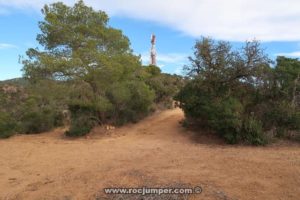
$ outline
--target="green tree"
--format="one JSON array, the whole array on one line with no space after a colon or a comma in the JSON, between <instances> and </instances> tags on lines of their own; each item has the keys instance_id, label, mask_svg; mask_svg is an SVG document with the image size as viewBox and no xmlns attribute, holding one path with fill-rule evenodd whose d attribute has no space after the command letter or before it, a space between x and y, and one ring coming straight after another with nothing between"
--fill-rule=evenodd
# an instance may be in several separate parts
<instances>
[{"instance_id":1,"label":"green tree","mask_svg":"<svg viewBox=\"0 0 300 200\"><path fill-rule=\"evenodd\" d=\"M30 60L24 60L24 73L27 78L36 79L43 78L57 80L73 80L78 78L88 83L96 91L100 85L97 85L97 79L101 79L102 83L110 84L109 82L119 78L118 76L131 70L132 71L139 66L139 58L133 55L132 51L129 47L129 41L127 37L123 35L121 31L108 26L108 17L103 11L95 11L91 8L86 6L83 1L79 1L73 7L69 7L61 3L56 3L46 6L41 10L45 17L44 21L40 22L39 25L42 33L37 36L38 42L45 48L44 51L37 49L30 49L26 52Z\"/></svg>"},{"instance_id":2,"label":"green tree","mask_svg":"<svg viewBox=\"0 0 300 200\"><path fill-rule=\"evenodd\" d=\"M73 131L76 136L85 134L92 128L95 123L104 123L108 122L115 123L123 116L127 116L132 119L134 117L120 113L132 113L140 116L148 111L152 103L153 97L152 92L141 77L142 68L139 56L133 55L128 38L120 30L112 28L108 24L109 19L106 13L102 11L96 11L86 5L80 0L72 8L60 2L44 6L42 10L45 19L38 24L42 32L37 37L38 42L45 48L43 50L30 48L27 52L28 59L23 61L24 67L24 76L34 83L47 80L58 82L67 83L70 87L70 98L69 107L72 114L72 120L71 131L67 133L71 136ZM75 130L80 121L82 126L86 125L86 128L82 128L78 131ZM131 106L130 103L139 98L140 102L136 102L138 106ZM85 116L85 120L81 118ZM131 121L127 119L125 121Z\"/></svg>"},{"instance_id":3,"label":"green tree","mask_svg":"<svg viewBox=\"0 0 300 200\"><path fill-rule=\"evenodd\" d=\"M0 113L0 138L7 138L13 135L16 131L16 123L14 119L8 114L4 113Z\"/></svg>"},{"instance_id":4,"label":"green tree","mask_svg":"<svg viewBox=\"0 0 300 200\"><path fill-rule=\"evenodd\" d=\"M269 73L272 71L269 64L271 62L260 46L257 41L248 41L240 51L233 50L230 43L222 41L217 42L209 38L203 38L196 42L194 48L194 56L189 58L191 64L184 67L186 73L190 78L189 82L179 93L176 97L181 103L183 109L188 120L193 121L197 124L213 129L230 143L236 143L240 141L246 141L253 144L263 144L265 141L262 134L262 126L258 119L255 118L257 114L253 109L255 102L259 102L264 94L264 89L270 87Z\"/></svg>"},{"instance_id":5,"label":"green tree","mask_svg":"<svg viewBox=\"0 0 300 200\"><path fill-rule=\"evenodd\" d=\"M185 84L185 80L182 76L174 74L173 75L164 73L162 73L159 67L152 65L148 65L150 66L144 66L144 71L143 78L149 86L155 93L155 98L154 100L157 105L160 109L167 108L171 108L174 96L175 96L184 85Z\"/></svg>"},{"instance_id":6,"label":"green tree","mask_svg":"<svg viewBox=\"0 0 300 200\"><path fill-rule=\"evenodd\" d=\"M277 64L275 68L276 84L277 88L280 93L278 94L282 97L289 99L290 101L291 106L295 107L299 106L300 102L299 103L300 83L300 62L298 59L286 58L281 56L277 58Z\"/></svg>"},{"instance_id":7,"label":"green tree","mask_svg":"<svg viewBox=\"0 0 300 200\"><path fill-rule=\"evenodd\" d=\"M268 105L263 119L269 127L276 127L277 135L281 137L286 135L289 131L299 131L300 129L300 70L300 61L297 59L287 58L281 56L277 58L277 63L273 71L273 78L271 79L273 83L269 90L268 101L269 107Z\"/></svg>"}]
</instances>

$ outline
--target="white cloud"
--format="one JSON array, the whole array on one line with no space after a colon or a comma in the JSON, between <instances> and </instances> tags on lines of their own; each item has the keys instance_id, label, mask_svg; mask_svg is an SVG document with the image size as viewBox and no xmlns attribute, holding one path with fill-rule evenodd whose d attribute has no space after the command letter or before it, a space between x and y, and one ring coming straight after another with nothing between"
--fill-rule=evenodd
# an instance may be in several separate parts
<instances>
[{"instance_id":1,"label":"white cloud","mask_svg":"<svg viewBox=\"0 0 300 200\"><path fill-rule=\"evenodd\" d=\"M162 68L163 67L167 65L173 64L182 65L187 62L188 58L187 60L188 55L179 53L172 53L162 54L158 53L157 58L157 60L158 66ZM150 53L143 53L141 57L143 63L145 64L149 64L150 62Z\"/></svg>"},{"instance_id":2,"label":"white cloud","mask_svg":"<svg viewBox=\"0 0 300 200\"><path fill-rule=\"evenodd\" d=\"M300 51L295 51L295 52L281 53L277 53L276 56L280 56L295 57L300 57Z\"/></svg>"},{"instance_id":3,"label":"white cloud","mask_svg":"<svg viewBox=\"0 0 300 200\"><path fill-rule=\"evenodd\" d=\"M104 10L114 16L121 16L157 22L178 30L190 36L198 37L202 35L207 36L211 36L218 39L223 39L235 41L242 41L246 39L253 38L264 41L300 41L300 0L218 0L163 0L165 1L157 0L146 1L136 0L84 0L87 4L92 6L96 9ZM0 6L24 8L33 8L39 10L46 3L53 2L53 0L0 0ZM62 0L68 4L73 4L75 0Z\"/></svg>"},{"instance_id":4,"label":"white cloud","mask_svg":"<svg viewBox=\"0 0 300 200\"><path fill-rule=\"evenodd\" d=\"M173 53L170 53L166 54L158 54L157 58L158 62L171 63L182 63L186 61L188 56L185 54Z\"/></svg>"},{"instance_id":5,"label":"white cloud","mask_svg":"<svg viewBox=\"0 0 300 200\"><path fill-rule=\"evenodd\" d=\"M13 49L18 48L18 47L12 44L2 43L0 43L0 49Z\"/></svg>"},{"instance_id":6,"label":"white cloud","mask_svg":"<svg viewBox=\"0 0 300 200\"><path fill-rule=\"evenodd\" d=\"M184 65L188 63L188 56L187 54L179 53L159 53L158 51L157 60L157 66L164 70L165 72L178 74L182 74L182 69ZM150 63L150 53L146 53L148 52L141 54L141 58L144 65L149 65Z\"/></svg>"}]
</instances>

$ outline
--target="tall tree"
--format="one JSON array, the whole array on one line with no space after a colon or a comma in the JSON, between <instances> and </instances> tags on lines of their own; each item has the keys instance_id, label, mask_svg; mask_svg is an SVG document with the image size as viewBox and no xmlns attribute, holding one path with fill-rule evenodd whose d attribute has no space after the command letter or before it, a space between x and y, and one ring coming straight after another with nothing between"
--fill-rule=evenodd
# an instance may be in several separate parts
<instances>
[{"instance_id":1,"label":"tall tree","mask_svg":"<svg viewBox=\"0 0 300 200\"><path fill-rule=\"evenodd\" d=\"M80 79L88 83L96 90L98 75L103 73L103 79L108 79L107 82L111 81L111 78L119 78L108 76L119 67L126 66L126 71L124 67L118 71L123 72L133 70L139 66L139 57L133 55L129 46L130 44L128 38L123 35L121 31L108 26L108 16L103 11L95 11L90 7L86 6L82 0L81 0L72 7L69 7L60 2L44 6L42 12L45 16L44 21L38 22L42 33L37 36L37 40L44 48L44 50L30 48L27 52L29 60L24 60L24 72L25 76L32 79L41 78L60 80Z\"/></svg>"},{"instance_id":2,"label":"tall tree","mask_svg":"<svg viewBox=\"0 0 300 200\"><path fill-rule=\"evenodd\" d=\"M271 70L269 65L270 61L257 41L247 41L243 48L239 50L234 50L229 42L219 41L217 42L209 38L203 38L197 41L194 47L194 56L190 58L190 65L184 67L190 77L190 81L179 93L175 98L181 102L181 106L185 112L187 119L213 129L225 138L229 142L234 143L240 140L245 140L255 144L261 144L265 142L262 136L262 126L257 118L255 118L257 114L255 108L256 103L261 101L262 94L265 88L271 83L268 75Z\"/></svg>"},{"instance_id":3,"label":"tall tree","mask_svg":"<svg viewBox=\"0 0 300 200\"><path fill-rule=\"evenodd\" d=\"M129 39L119 30L111 27L107 24L109 19L106 13L102 11L96 11L92 8L87 6L80 0L72 8L60 2L44 6L42 12L44 15L44 20L38 23L42 33L37 36L37 40L44 49L32 48L27 51L28 59L23 61L24 65L24 76L33 82L44 80L52 80L52 82L68 82L71 90L71 101L69 105L71 111L74 112L74 116L82 117L84 114L77 113L85 109L88 120L92 118L99 122L105 120L118 119L122 117L133 119L135 115L145 114L148 110L152 102L153 93L140 77L142 67L139 56L135 56L131 50ZM81 122L85 120L80 119L76 122ZM93 123L86 122L89 126ZM128 118L128 113L132 114Z\"/></svg>"},{"instance_id":4,"label":"tall tree","mask_svg":"<svg viewBox=\"0 0 300 200\"><path fill-rule=\"evenodd\" d=\"M275 68L276 78L277 83L276 85L280 92L281 99L283 97L290 99L291 105L291 106L295 107L300 105L300 102L298 102L300 99L300 62L298 59L288 58L280 56L277 59L277 64Z\"/></svg>"}]
</instances>

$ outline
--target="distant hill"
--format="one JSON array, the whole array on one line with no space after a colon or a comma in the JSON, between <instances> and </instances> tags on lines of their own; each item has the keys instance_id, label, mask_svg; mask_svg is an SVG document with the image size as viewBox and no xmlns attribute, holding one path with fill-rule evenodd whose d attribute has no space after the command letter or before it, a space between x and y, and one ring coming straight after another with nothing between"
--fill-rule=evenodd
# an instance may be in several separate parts
<instances>
[{"instance_id":1,"label":"distant hill","mask_svg":"<svg viewBox=\"0 0 300 200\"><path fill-rule=\"evenodd\" d=\"M10 79L2 81L0 81L0 85L2 85L6 84L20 86L24 86L28 84L28 81L24 78L13 78L15 79Z\"/></svg>"}]
</instances>

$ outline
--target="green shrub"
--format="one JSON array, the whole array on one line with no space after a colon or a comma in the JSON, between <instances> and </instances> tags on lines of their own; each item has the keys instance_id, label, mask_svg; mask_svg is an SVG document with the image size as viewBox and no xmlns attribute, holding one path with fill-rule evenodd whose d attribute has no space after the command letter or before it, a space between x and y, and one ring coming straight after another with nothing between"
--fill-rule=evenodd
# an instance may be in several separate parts
<instances>
[{"instance_id":1,"label":"green shrub","mask_svg":"<svg viewBox=\"0 0 300 200\"><path fill-rule=\"evenodd\" d=\"M276 128L276 132L275 136L278 138L282 138L286 135L287 131L285 127L278 127Z\"/></svg>"},{"instance_id":2,"label":"green shrub","mask_svg":"<svg viewBox=\"0 0 300 200\"><path fill-rule=\"evenodd\" d=\"M87 134L96 124L106 124L106 123L118 125L122 125L128 122L136 122L145 116L150 112L154 97L154 93L143 81L137 80L123 80L121 81L112 83L105 93L94 95L85 90L86 94L81 93L80 98L75 97L69 105L69 109L71 113L71 125L70 130L66 132L66 136L82 136Z\"/></svg>"},{"instance_id":3,"label":"green shrub","mask_svg":"<svg viewBox=\"0 0 300 200\"><path fill-rule=\"evenodd\" d=\"M267 141L265 137L263 132L262 123L252 117L247 117L243 122L243 127L241 131L242 139L250 144L257 145L263 145L267 143Z\"/></svg>"},{"instance_id":4,"label":"green shrub","mask_svg":"<svg viewBox=\"0 0 300 200\"><path fill-rule=\"evenodd\" d=\"M294 130L300 131L300 112L295 112L290 116L289 120L289 124L291 129Z\"/></svg>"},{"instance_id":5,"label":"green shrub","mask_svg":"<svg viewBox=\"0 0 300 200\"><path fill-rule=\"evenodd\" d=\"M117 124L115 125L120 125L124 124L128 122L136 122L145 116L150 112L151 108L154 98L154 93L144 82L140 81L127 81L123 82L114 84L110 90L107 95L113 107L112 123Z\"/></svg>"},{"instance_id":6,"label":"green shrub","mask_svg":"<svg viewBox=\"0 0 300 200\"><path fill-rule=\"evenodd\" d=\"M214 41L213 39L205 37L195 43L194 50L194 55L189 58L191 64L184 66L189 82L179 92L175 99L179 101L186 117L209 127L218 133L230 143L235 143L242 141L256 145L262 145L273 139L274 135L273 131L276 130L277 137L288 137L292 133L298 135L300 130L300 107L297 95L299 89L300 63L299 59L287 58L281 56L277 58L275 67L271 67L272 62L265 53L257 41L247 41L244 47L239 50L234 50L230 43L222 41Z\"/></svg>"},{"instance_id":7,"label":"green shrub","mask_svg":"<svg viewBox=\"0 0 300 200\"><path fill-rule=\"evenodd\" d=\"M165 109L170 109L172 106L172 100L173 98L180 89L185 83L183 77L173 74L175 75L161 73L161 69L155 66L151 65L149 66L145 66L144 68L145 70L148 74L148 76L146 75L145 81L148 86L155 92L155 96L154 101L155 103L159 104L160 108Z\"/></svg>"},{"instance_id":8,"label":"green shrub","mask_svg":"<svg viewBox=\"0 0 300 200\"><path fill-rule=\"evenodd\" d=\"M15 133L16 128L16 124L12 118L7 114L3 113L0 113L0 138L7 138L11 136Z\"/></svg>"},{"instance_id":9,"label":"green shrub","mask_svg":"<svg viewBox=\"0 0 300 200\"><path fill-rule=\"evenodd\" d=\"M248 114L242 103L238 98L232 97L225 97L219 96L215 97L215 94L208 91L198 87L203 83L196 80L191 80L180 92L176 97L177 100L181 101L183 110L188 117L188 119L196 120L198 124L204 127L208 127L216 132L229 143L233 144L244 141L245 142L256 145L261 144L267 143L263 136L262 124L253 118L246 118L243 116Z\"/></svg>"},{"instance_id":10,"label":"green shrub","mask_svg":"<svg viewBox=\"0 0 300 200\"><path fill-rule=\"evenodd\" d=\"M91 105L78 105L72 104L68 106L71 113L71 125L69 130L65 132L66 136L73 137L79 137L88 134L97 123L97 120L96 113L94 109Z\"/></svg>"},{"instance_id":11,"label":"green shrub","mask_svg":"<svg viewBox=\"0 0 300 200\"><path fill-rule=\"evenodd\" d=\"M270 124L267 126L271 127L275 127L276 129L276 137L282 138L287 136L288 131L299 131L300 129L300 112L296 112L298 111L288 102L286 101L281 101L273 103L272 108L267 109L264 116L263 115L263 120L265 124Z\"/></svg>"},{"instance_id":12,"label":"green shrub","mask_svg":"<svg viewBox=\"0 0 300 200\"><path fill-rule=\"evenodd\" d=\"M26 99L17 106L14 115L18 122L19 128L18 132L26 134L37 133L46 132L44 131L49 131L54 128L63 125L63 121L64 119L62 111L63 107L63 103L58 100L54 100L50 101L46 95L47 94L43 94L44 96L39 95L32 92Z\"/></svg>"},{"instance_id":13,"label":"green shrub","mask_svg":"<svg viewBox=\"0 0 300 200\"><path fill-rule=\"evenodd\" d=\"M211 119L209 119L210 126L220 134L228 143L233 144L239 142L240 138L240 133L242 126L241 114L243 109L243 108L240 102L236 99L232 98L228 98L219 103L217 103L215 107L211 109L213 113L213 115L211 115Z\"/></svg>"},{"instance_id":14,"label":"green shrub","mask_svg":"<svg viewBox=\"0 0 300 200\"><path fill-rule=\"evenodd\" d=\"M33 133L39 133L43 132L48 131L55 127L55 120L56 116L54 112L48 109L43 109L43 110L28 112L23 115L21 119L21 132L24 133L28 134Z\"/></svg>"},{"instance_id":15,"label":"green shrub","mask_svg":"<svg viewBox=\"0 0 300 200\"><path fill-rule=\"evenodd\" d=\"M95 125L94 121L89 118L89 116L80 116L82 117L74 118L73 118L71 122L71 126L69 130L65 132L66 136L73 137L78 137L83 136L89 133Z\"/></svg>"},{"instance_id":16,"label":"green shrub","mask_svg":"<svg viewBox=\"0 0 300 200\"><path fill-rule=\"evenodd\" d=\"M65 119L66 120L64 115L63 115L62 111L57 111L53 113L54 115L54 127L58 127L66 125L64 123Z\"/></svg>"},{"instance_id":17,"label":"green shrub","mask_svg":"<svg viewBox=\"0 0 300 200\"><path fill-rule=\"evenodd\" d=\"M203 83L197 80L193 80L186 85L180 92L175 99L182 103L182 107L186 115L189 119L193 119L197 121L199 125L213 129L215 131L223 138L229 143L233 144L238 142L240 138L239 134L242 127L242 119L241 115L243 111L243 107L239 100L235 98L230 97L221 99L222 97L214 98L212 93L206 90L198 87Z\"/></svg>"}]
</instances>

